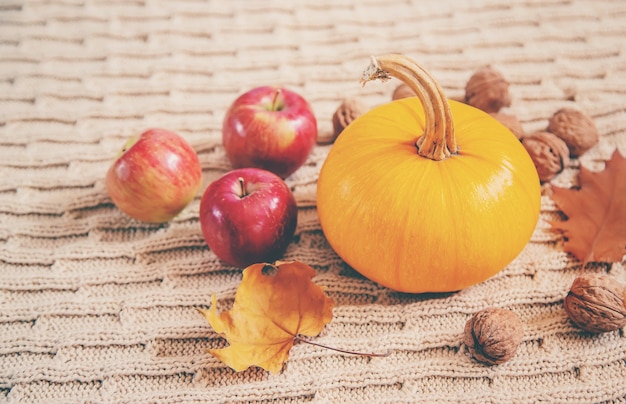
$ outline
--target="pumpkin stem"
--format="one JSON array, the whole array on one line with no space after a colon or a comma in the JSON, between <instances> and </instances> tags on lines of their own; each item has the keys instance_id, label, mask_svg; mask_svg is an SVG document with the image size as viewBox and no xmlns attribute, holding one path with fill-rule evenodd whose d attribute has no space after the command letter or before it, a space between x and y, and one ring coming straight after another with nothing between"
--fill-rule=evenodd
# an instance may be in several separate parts
<instances>
[{"instance_id":1,"label":"pumpkin stem","mask_svg":"<svg viewBox=\"0 0 626 404\"><path fill-rule=\"evenodd\" d=\"M404 82L414 91L421 103L424 110L425 120L425 129L423 135L418 138L416 145L419 155L438 161L442 160L457 152L457 147L451 111L446 97L441 87L428 71L418 64L404 55L396 54L389 54L372 58L370 66L364 71L361 80L362 85L374 79L387 80L393 76Z\"/></svg>"}]
</instances>

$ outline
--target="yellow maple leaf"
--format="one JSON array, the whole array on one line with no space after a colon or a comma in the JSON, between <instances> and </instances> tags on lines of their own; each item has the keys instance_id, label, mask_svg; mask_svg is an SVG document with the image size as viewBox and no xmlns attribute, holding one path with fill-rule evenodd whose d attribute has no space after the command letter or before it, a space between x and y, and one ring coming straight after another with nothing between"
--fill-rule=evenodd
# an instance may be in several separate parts
<instances>
[{"instance_id":1,"label":"yellow maple leaf","mask_svg":"<svg viewBox=\"0 0 626 404\"><path fill-rule=\"evenodd\" d=\"M280 372L297 335L314 336L319 334L325 325L331 321L334 301L325 295L324 291L312 281L315 271L309 266L298 261L286 262L278 262L272 265L264 263L254 264L243 270L243 279L236 293L232 309L218 314L216 307L217 297L212 295L212 306L207 310L199 310L216 332L222 334L230 344L226 348L208 350L211 354L235 370L242 371L251 366L258 366L273 373Z\"/></svg>"}]
</instances>

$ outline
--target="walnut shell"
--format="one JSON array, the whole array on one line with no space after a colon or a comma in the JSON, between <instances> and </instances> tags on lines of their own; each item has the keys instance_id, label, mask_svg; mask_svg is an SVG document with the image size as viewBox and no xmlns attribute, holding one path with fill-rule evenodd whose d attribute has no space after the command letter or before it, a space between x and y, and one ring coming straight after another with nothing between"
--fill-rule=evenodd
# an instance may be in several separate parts
<instances>
[{"instance_id":1,"label":"walnut shell","mask_svg":"<svg viewBox=\"0 0 626 404\"><path fill-rule=\"evenodd\" d=\"M498 112L494 112L489 114L501 123L506 127L520 140L525 134L525 132L520 121L513 115L506 114Z\"/></svg>"},{"instance_id":2,"label":"walnut shell","mask_svg":"<svg viewBox=\"0 0 626 404\"><path fill-rule=\"evenodd\" d=\"M395 89L392 95L392 100L394 100L411 97L415 96L415 94L411 88L406 84L402 83Z\"/></svg>"},{"instance_id":3,"label":"walnut shell","mask_svg":"<svg viewBox=\"0 0 626 404\"><path fill-rule=\"evenodd\" d=\"M333 130L333 137L330 141L334 141L347 126L359 116L363 114L367 110L364 104L354 98L345 98L332 116Z\"/></svg>"},{"instance_id":4,"label":"walnut shell","mask_svg":"<svg viewBox=\"0 0 626 404\"><path fill-rule=\"evenodd\" d=\"M575 279L564 301L564 308L571 321L580 329L594 333L599 333L617 330L626 326L626 287L617 282L615 278L609 275L585 274Z\"/></svg>"},{"instance_id":5,"label":"walnut shell","mask_svg":"<svg viewBox=\"0 0 626 404\"><path fill-rule=\"evenodd\" d=\"M519 345L523 339L524 331L524 327L518 315L507 309L491 307L482 310L476 313L466 322L463 341L473 358L481 362L491 365L504 363L512 358L516 353Z\"/></svg>"},{"instance_id":6,"label":"walnut shell","mask_svg":"<svg viewBox=\"0 0 626 404\"><path fill-rule=\"evenodd\" d=\"M566 144L562 140L552 133L540 131L524 137L521 139L522 143L530 156L537 170L541 182L549 182L569 164L569 151Z\"/></svg>"},{"instance_id":7,"label":"walnut shell","mask_svg":"<svg viewBox=\"0 0 626 404\"><path fill-rule=\"evenodd\" d=\"M508 90L510 84L499 71L490 66L486 66L479 69L471 76L466 85L465 90L465 102L488 113L494 112L498 112L501 108L510 106L511 100Z\"/></svg>"},{"instance_id":8,"label":"walnut shell","mask_svg":"<svg viewBox=\"0 0 626 404\"><path fill-rule=\"evenodd\" d=\"M563 140L567 144L571 157L577 157L581 155L598 143L599 139L599 134L592 118L583 112L572 108L564 108L557 111L550 119L548 124L547 131L553 133Z\"/></svg>"}]
</instances>

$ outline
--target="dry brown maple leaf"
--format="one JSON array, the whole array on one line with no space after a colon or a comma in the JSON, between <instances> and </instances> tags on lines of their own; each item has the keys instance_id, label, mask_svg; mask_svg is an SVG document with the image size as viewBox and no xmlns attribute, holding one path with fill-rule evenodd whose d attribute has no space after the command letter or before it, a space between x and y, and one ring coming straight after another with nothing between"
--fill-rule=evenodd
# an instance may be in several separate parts
<instances>
[{"instance_id":1,"label":"dry brown maple leaf","mask_svg":"<svg viewBox=\"0 0 626 404\"><path fill-rule=\"evenodd\" d=\"M216 307L216 296L212 295L212 307L207 310L199 310L217 333L223 334L230 345L226 348L209 350L210 353L235 370L242 371L251 366L257 366L274 373L280 372L297 335L316 336L332 318L333 300L325 295L322 289L311 281L316 272L309 266L300 262L277 262L273 265L261 263L249 266L243 272L243 279L236 293L232 309L218 315Z\"/></svg>"},{"instance_id":2,"label":"dry brown maple leaf","mask_svg":"<svg viewBox=\"0 0 626 404\"><path fill-rule=\"evenodd\" d=\"M556 187L552 187L553 192L551 197L566 216L568 220L551 222L553 230L562 232L566 239L564 249L571 253L583 263L583 269L588 262L616 262L621 260L626 252L626 160L616 149L611 158L606 163L605 170L598 172L592 172L581 166L579 177L580 189L571 189Z\"/></svg>"}]
</instances>

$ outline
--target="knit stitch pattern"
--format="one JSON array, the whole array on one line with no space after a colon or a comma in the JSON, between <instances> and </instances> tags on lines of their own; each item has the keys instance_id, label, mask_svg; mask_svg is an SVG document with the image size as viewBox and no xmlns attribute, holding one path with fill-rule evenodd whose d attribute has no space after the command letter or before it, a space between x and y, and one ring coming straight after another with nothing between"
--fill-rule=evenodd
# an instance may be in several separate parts
<instances>
[{"instance_id":1,"label":"knit stitch pattern","mask_svg":"<svg viewBox=\"0 0 626 404\"><path fill-rule=\"evenodd\" d=\"M331 144L318 143L306 164L286 180L299 203L298 229L283 259L305 261L317 271L314 279L336 302L334 317L315 342L352 351L391 352L386 358L348 355L301 343L295 345L282 372L275 375L254 367L237 374L205 351L227 345L195 309L209 307L211 295L216 293L220 310L230 308L242 273L218 260L204 243L198 221L201 190L231 168L221 143L221 123L227 108L237 96L258 85L282 85L299 93L311 103L318 120L320 141L331 136L331 116L344 97L356 97L370 108L389 101L397 80L360 86L358 80L371 55L400 51L429 69L450 98L463 98L465 83L474 71L489 63L511 82L512 105L505 111L518 117L527 133L546 128L549 117L561 107L575 107L591 115L600 133L600 143L578 159L573 159L552 184L573 187L581 165L599 171L616 148L626 155L626 2L619 0L406 0L230 1L202 0L3 0L0 8L0 403L147 403L151 402L280 403L366 403L624 402L626 393L626 330L596 335L585 334L570 323L563 309L563 299L580 269L580 262L564 251L562 235L550 231L549 221L561 217L550 197L543 195L540 220L527 247L503 271L485 282L455 293L415 295L397 293L369 281L341 261L326 241L316 216L316 181ZM203 169L203 187L191 204L170 223L155 226L130 219L113 206L104 186L104 174L128 137L155 126L181 133L198 153ZM510 308L521 317L526 331L517 355L507 363L489 367L473 361L462 343L463 325L474 312L489 306ZM625 261L612 264L593 264L586 270L610 273L626 284Z\"/></svg>"}]
</instances>

